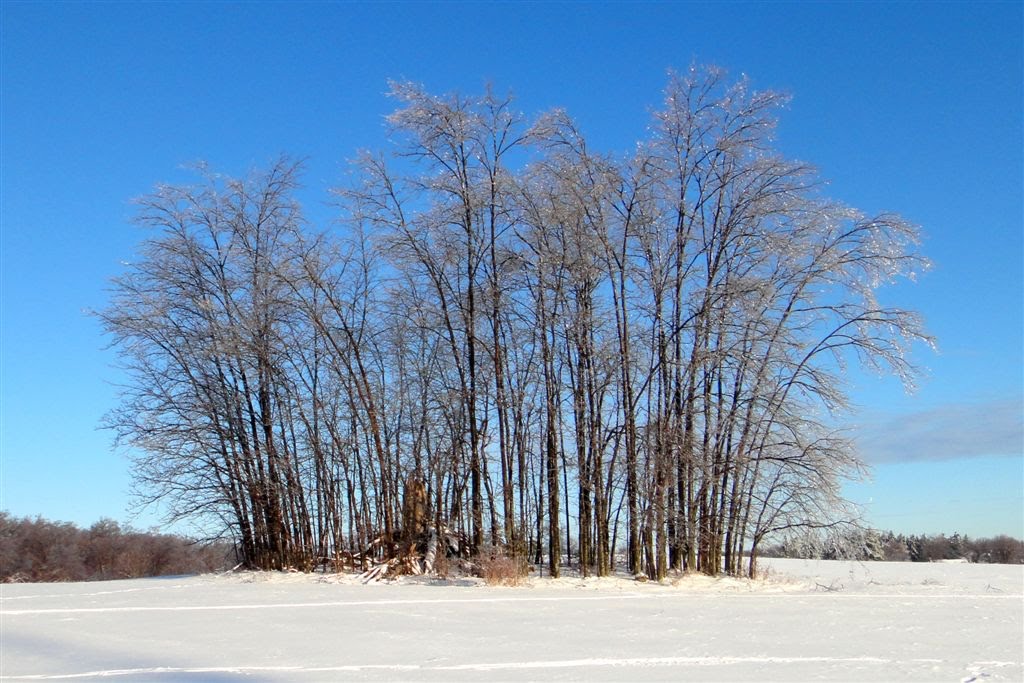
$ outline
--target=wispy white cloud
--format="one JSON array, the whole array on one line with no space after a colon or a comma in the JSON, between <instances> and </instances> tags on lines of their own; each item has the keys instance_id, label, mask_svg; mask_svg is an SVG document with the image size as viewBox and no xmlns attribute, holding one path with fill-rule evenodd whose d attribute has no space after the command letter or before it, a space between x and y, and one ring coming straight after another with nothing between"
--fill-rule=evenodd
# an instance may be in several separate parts
<instances>
[{"instance_id":1,"label":"wispy white cloud","mask_svg":"<svg viewBox=\"0 0 1024 683\"><path fill-rule=\"evenodd\" d=\"M1021 457L1024 453L1024 399L1016 397L974 403L948 404L918 412L893 416L866 418L852 430L861 456L866 462L883 463L921 461L993 456L1012 456Z\"/></svg>"}]
</instances>

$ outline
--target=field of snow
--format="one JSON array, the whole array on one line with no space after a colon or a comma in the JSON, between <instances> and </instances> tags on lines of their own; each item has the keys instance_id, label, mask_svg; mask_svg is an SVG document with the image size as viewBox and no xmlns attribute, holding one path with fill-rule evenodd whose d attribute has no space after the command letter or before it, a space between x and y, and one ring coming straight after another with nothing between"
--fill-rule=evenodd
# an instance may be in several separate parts
<instances>
[{"instance_id":1,"label":"field of snow","mask_svg":"<svg viewBox=\"0 0 1024 683\"><path fill-rule=\"evenodd\" d=\"M534 579L516 588L487 587L472 579L444 582L420 578L365 586L348 576L246 573L93 583L0 585L0 681L119 679L124 681L553 680L920 680L925 681L1024 680L1024 567L999 565L764 561L766 578L756 581L689 576L661 585L625 579Z\"/></svg>"}]
</instances>

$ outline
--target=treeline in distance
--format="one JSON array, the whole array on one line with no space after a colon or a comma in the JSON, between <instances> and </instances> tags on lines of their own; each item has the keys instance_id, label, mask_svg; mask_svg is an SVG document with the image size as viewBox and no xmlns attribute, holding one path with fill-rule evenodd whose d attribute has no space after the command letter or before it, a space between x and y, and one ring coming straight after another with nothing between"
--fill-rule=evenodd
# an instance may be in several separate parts
<instances>
[{"instance_id":1,"label":"treeline in distance","mask_svg":"<svg viewBox=\"0 0 1024 683\"><path fill-rule=\"evenodd\" d=\"M17 518L4 511L0 515L0 582L39 582L120 579L203 573L230 568L234 562L233 544L223 542L199 543L180 536L135 530L108 519L99 520L88 529L82 529L71 523L50 521L42 518Z\"/></svg>"},{"instance_id":2,"label":"treeline in distance","mask_svg":"<svg viewBox=\"0 0 1024 683\"><path fill-rule=\"evenodd\" d=\"M972 538L958 533L929 535L925 534L910 535L866 529L848 528L827 533L806 533L796 534L782 542L764 548L762 556L810 559L875 561L903 561L922 562L964 560L974 563L1024 564L1024 541L1003 534L990 537Z\"/></svg>"}]
</instances>

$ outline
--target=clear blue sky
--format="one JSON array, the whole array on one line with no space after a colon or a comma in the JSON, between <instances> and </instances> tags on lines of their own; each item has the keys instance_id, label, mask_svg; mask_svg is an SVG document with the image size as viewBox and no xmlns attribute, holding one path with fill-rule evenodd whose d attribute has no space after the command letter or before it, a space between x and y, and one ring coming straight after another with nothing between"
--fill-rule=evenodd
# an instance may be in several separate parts
<instances>
[{"instance_id":1,"label":"clear blue sky","mask_svg":"<svg viewBox=\"0 0 1024 683\"><path fill-rule=\"evenodd\" d=\"M527 114L565 106L598 148L626 151L644 131L647 110L658 104L667 68L707 62L750 75L757 87L785 90L795 97L779 128L779 145L786 154L815 164L831 183L829 195L869 212L892 210L921 225L934 269L914 285L884 290L883 301L921 311L940 351L917 348L914 357L929 370L917 393L908 396L894 380L853 374L852 396L862 410L853 418L865 459L874 465L874 481L849 487L876 526L902 531L1024 535L1022 300L1022 3L622 3L50 3L2 1L2 185L2 376L0 380L0 510L89 524L101 517L129 521L127 460L96 425L116 401L114 357L89 310L105 306L107 280L131 260L142 233L130 224L131 200L160 182L188 180L180 166L203 158L219 171L237 175L284 152L309 158L304 202L314 220L328 220L326 188L342 183L346 160L359 148L386 146L382 118L393 106L384 96L387 78L411 78L436 91L478 92L486 82L514 91ZM133 523L148 528L157 518L145 513Z\"/></svg>"}]
</instances>

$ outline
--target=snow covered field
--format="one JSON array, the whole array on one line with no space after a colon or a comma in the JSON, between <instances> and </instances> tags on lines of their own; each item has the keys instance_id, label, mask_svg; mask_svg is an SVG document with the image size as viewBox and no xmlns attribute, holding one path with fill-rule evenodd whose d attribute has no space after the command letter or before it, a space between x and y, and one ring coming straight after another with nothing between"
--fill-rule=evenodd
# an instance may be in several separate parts
<instances>
[{"instance_id":1,"label":"snow covered field","mask_svg":"<svg viewBox=\"0 0 1024 683\"><path fill-rule=\"evenodd\" d=\"M1024 680L1024 567L996 565L769 561L766 579L755 582L688 576L663 586L624 579L535 579L518 588L491 588L470 579L445 583L423 579L365 586L345 576L250 573L93 583L3 585L0 590L0 681L117 679L126 681L549 680L947 680Z\"/></svg>"}]
</instances>

